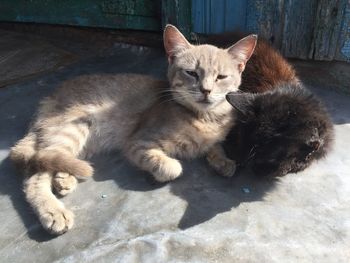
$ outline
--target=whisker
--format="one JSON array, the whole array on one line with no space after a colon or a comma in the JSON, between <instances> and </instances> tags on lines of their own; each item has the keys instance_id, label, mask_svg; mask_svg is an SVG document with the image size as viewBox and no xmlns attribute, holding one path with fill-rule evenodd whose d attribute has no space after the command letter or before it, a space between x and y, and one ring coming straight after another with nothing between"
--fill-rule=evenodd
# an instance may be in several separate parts
<instances>
[{"instance_id":1,"label":"whisker","mask_svg":"<svg viewBox=\"0 0 350 263\"><path fill-rule=\"evenodd\" d=\"M164 100L158 103L157 105L161 105L172 101L176 101L173 97L172 99L166 100Z\"/></svg>"},{"instance_id":2,"label":"whisker","mask_svg":"<svg viewBox=\"0 0 350 263\"><path fill-rule=\"evenodd\" d=\"M184 99L190 97L191 97L191 95L185 94L178 94L180 93L176 94L178 96L174 96L174 93L172 97L167 100L163 100L157 105L160 105L168 102L175 101L177 100L175 99Z\"/></svg>"},{"instance_id":3,"label":"whisker","mask_svg":"<svg viewBox=\"0 0 350 263\"><path fill-rule=\"evenodd\" d=\"M179 91L176 91L174 92L165 93L161 94L163 93L158 93L157 96L158 99L169 97L180 96L179 98L181 97L185 98L189 97L193 97L191 96L195 94L190 93L192 94L183 94L183 93Z\"/></svg>"}]
</instances>

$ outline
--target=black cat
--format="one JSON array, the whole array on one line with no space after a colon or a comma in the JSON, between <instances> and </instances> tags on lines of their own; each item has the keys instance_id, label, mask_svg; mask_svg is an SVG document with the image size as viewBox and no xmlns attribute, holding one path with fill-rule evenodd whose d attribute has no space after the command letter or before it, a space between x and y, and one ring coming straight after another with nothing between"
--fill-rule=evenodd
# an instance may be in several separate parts
<instances>
[{"instance_id":1,"label":"black cat","mask_svg":"<svg viewBox=\"0 0 350 263\"><path fill-rule=\"evenodd\" d=\"M229 158L236 160L239 165L243 166L247 164L251 164L253 171L258 175L267 176L282 176L288 173L293 173L301 171L310 165L313 161L324 157L331 147L334 133L332 122L325 108L317 98L299 84L290 84L292 83L277 87L271 91L263 93L229 93L226 98L229 102L237 111L237 123L228 136L224 144L225 151Z\"/></svg>"}]
</instances>

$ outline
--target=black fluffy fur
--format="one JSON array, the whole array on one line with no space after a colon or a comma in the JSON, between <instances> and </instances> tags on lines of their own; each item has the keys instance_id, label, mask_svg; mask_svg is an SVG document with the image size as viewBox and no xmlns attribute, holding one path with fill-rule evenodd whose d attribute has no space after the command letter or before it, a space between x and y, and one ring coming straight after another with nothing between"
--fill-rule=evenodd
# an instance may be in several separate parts
<instances>
[{"instance_id":1,"label":"black fluffy fur","mask_svg":"<svg viewBox=\"0 0 350 263\"><path fill-rule=\"evenodd\" d=\"M279 87L272 91L258 94L240 93L231 93L227 95L227 99L236 110L237 120L236 126L232 129L224 144L225 150L229 158L236 160L242 166L250 164L253 170L257 175L266 176L282 176L291 172L295 173L303 170L310 165L313 161L324 157L331 147L333 138L333 126L327 111L318 98L299 85L291 84Z\"/></svg>"}]
</instances>

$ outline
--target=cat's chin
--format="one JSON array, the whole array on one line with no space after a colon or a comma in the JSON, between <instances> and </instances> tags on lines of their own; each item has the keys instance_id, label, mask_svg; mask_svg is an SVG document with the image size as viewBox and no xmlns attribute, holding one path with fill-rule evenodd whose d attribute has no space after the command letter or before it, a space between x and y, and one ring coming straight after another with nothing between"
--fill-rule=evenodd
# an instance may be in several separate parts
<instances>
[{"instance_id":1,"label":"cat's chin","mask_svg":"<svg viewBox=\"0 0 350 263\"><path fill-rule=\"evenodd\" d=\"M220 109L225 111L232 108L227 102L228 108L226 107L223 108L222 105L226 104L226 100L213 100L205 101L201 100L203 101L198 101L196 102L196 106L197 110L205 112L211 111L215 111L220 110Z\"/></svg>"},{"instance_id":2,"label":"cat's chin","mask_svg":"<svg viewBox=\"0 0 350 263\"><path fill-rule=\"evenodd\" d=\"M200 100L202 101L197 101L196 104L197 104L197 108L201 109L202 110L209 110L215 107L216 105L217 104L211 101L205 100Z\"/></svg>"},{"instance_id":3,"label":"cat's chin","mask_svg":"<svg viewBox=\"0 0 350 263\"><path fill-rule=\"evenodd\" d=\"M205 106L209 106L215 104L213 102L207 99L203 99L196 102L199 104Z\"/></svg>"},{"instance_id":4,"label":"cat's chin","mask_svg":"<svg viewBox=\"0 0 350 263\"><path fill-rule=\"evenodd\" d=\"M204 97L199 99L195 102L199 105L203 107L212 107L217 105L222 101L220 100L214 99L212 98Z\"/></svg>"}]
</instances>

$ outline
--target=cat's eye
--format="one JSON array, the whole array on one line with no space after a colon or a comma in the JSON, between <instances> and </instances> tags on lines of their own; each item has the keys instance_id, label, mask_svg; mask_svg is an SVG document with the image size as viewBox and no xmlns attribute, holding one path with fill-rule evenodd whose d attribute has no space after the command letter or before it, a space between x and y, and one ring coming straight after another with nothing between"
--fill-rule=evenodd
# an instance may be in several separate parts
<instances>
[{"instance_id":1,"label":"cat's eye","mask_svg":"<svg viewBox=\"0 0 350 263\"><path fill-rule=\"evenodd\" d=\"M193 71L185 71L187 74L197 79L198 79L198 76L197 72Z\"/></svg>"},{"instance_id":2,"label":"cat's eye","mask_svg":"<svg viewBox=\"0 0 350 263\"><path fill-rule=\"evenodd\" d=\"M220 80L225 79L229 76L225 75L221 75L221 74L217 76L217 80Z\"/></svg>"}]
</instances>

